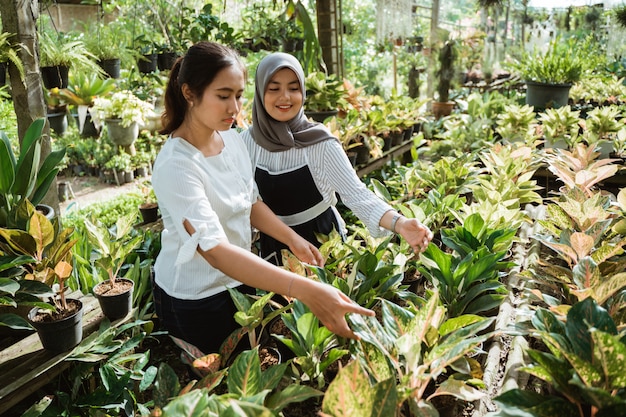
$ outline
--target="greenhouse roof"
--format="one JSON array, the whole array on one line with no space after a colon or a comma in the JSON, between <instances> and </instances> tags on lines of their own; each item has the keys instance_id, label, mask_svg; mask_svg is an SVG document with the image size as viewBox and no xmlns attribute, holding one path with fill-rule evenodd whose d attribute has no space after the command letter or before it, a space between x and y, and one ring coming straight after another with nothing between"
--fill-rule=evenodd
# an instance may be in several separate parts
<instances>
[{"instance_id":1,"label":"greenhouse roof","mask_svg":"<svg viewBox=\"0 0 626 417\"><path fill-rule=\"evenodd\" d=\"M541 8L566 8L570 6L590 6L599 4L603 4L605 8L610 8L618 5L624 2L621 0L555 0L551 0L547 1L543 0L530 0L528 7Z\"/></svg>"}]
</instances>

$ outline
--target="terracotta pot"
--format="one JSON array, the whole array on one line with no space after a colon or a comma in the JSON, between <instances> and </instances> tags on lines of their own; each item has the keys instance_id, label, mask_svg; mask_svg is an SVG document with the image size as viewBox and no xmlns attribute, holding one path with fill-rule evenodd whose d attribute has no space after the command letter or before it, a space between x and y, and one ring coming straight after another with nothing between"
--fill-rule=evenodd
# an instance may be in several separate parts
<instances>
[{"instance_id":1,"label":"terracotta pot","mask_svg":"<svg viewBox=\"0 0 626 417\"><path fill-rule=\"evenodd\" d=\"M432 104L432 110L434 115L436 119L439 119L445 116L449 116L451 113L455 103L453 102L439 102L433 101Z\"/></svg>"}]
</instances>

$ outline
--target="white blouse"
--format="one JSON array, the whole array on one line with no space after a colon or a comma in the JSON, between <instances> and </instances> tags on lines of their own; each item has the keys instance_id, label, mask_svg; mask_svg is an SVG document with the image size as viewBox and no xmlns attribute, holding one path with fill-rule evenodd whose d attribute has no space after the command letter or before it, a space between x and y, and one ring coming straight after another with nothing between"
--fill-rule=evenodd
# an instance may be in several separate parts
<instances>
[{"instance_id":1,"label":"white blouse","mask_svg":"<svg viewBox=\"0 0 626 417\"><path fill-rule=\"evenodd\" d=\"M308 164L310 171L318 189L322 195L325 202L334 207L338 201L335 193L338 193L343 203L362 221L374 237L380 237L388 235L389 231L379 226L380 220L385 213L393 208L370 191L357 175L339 141L333 140L328 140L303 148L294 148L280 152L271 152L256 144L249 131L248 129L241 134L249 153L253 171L258 167L275 174L292 170ZM339 219L342 225L343 220Z\"/></svg>"},{"instance_id":2,"label":"white blouse","mask_svg":"<svg viewBox=\"0 0 626 417\"><path fill-rule=\"evenodd\" d=\"M251 247L250 213L252 205L258 200L258 193L247 153L239 135L235 130L220 132L225 146L220 154L206 157L196 148L182 138L170 137L164 145L155 161L152 178L152 183L162 215L164 229L162 233L162 247L155 263L155 279L158 285L171 296L182 299L202 299L241 284L210 265L196 250L198 245L205 251L213 248L223 239L248 251ZM187 233L183 225L186 218L196 231L192 237Z\"/></svg>"}]
</instances>

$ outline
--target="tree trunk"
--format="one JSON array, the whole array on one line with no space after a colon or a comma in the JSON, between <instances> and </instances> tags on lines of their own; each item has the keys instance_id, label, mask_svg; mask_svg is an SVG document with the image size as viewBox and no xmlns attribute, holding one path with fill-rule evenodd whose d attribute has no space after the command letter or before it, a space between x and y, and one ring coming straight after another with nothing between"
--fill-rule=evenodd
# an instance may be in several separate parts
<instances>
[{"instance_id":1,"label":"tree trunk","mask_svg":"<svg viewBox=\"0 0 626 417\"><path fill-rule=\"evenodd\" d=\"M437 31L439 23L440 0L433 0L431 7L430 45L431 51L428 60L427 89L426 93L428 97L433 97L435 88L435 76L437 55L436 51L438 48L437 44L439 40Z\"/></svg>"},{"instance_id":2,"label":"tree trunk","mask_svg":"<svg viewBox=\"0 0 626 417\"><path fill-rule=\"evenodd\" d=\"M46 116L46 108L44 100L39 64L39 53L36 22L39 16L39 0L1 0L0 5L0 14L4 31L17 34L18 41L22 46L19 55L24 67L24 79L21 79L19 72L13 65L9 65L9 72L14 108L17 118L19 141L20 145L27 129L34 120ZM42 203L52 206L59 214L59 203L56 179L52 184L48 193ZM49 124L45 123L41 151L41 162L51 151L51 145Z\"/></svg>"}]
</instances>

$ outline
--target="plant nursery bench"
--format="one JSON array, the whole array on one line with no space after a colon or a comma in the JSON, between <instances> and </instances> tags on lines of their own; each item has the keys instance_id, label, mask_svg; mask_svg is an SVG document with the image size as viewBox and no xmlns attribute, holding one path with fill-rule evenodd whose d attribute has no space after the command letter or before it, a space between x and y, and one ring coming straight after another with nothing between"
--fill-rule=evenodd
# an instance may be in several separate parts
<instances>
[{"instance_id":1,"label":"plant nursery bench","mask_svg":"<svg viewBox=\"0 0 626 417\"><path fill-rule=\"evenodd\" d=\"M0 351L0 415L1 415L27 397L51 381L70 366L70 362L65 360L72 351L61 353L54 353L44 350L39 339L38 334L35 332ZM79 299L83 304L83 339L91 333L98 329L99 325L105 317L102 313L97 299L91 295L85 295L78 291L72 293L67 297ZM132 318L133 311L128 316L115 321L112 326L118 325Z\"/></svg>"}]
</instances>

